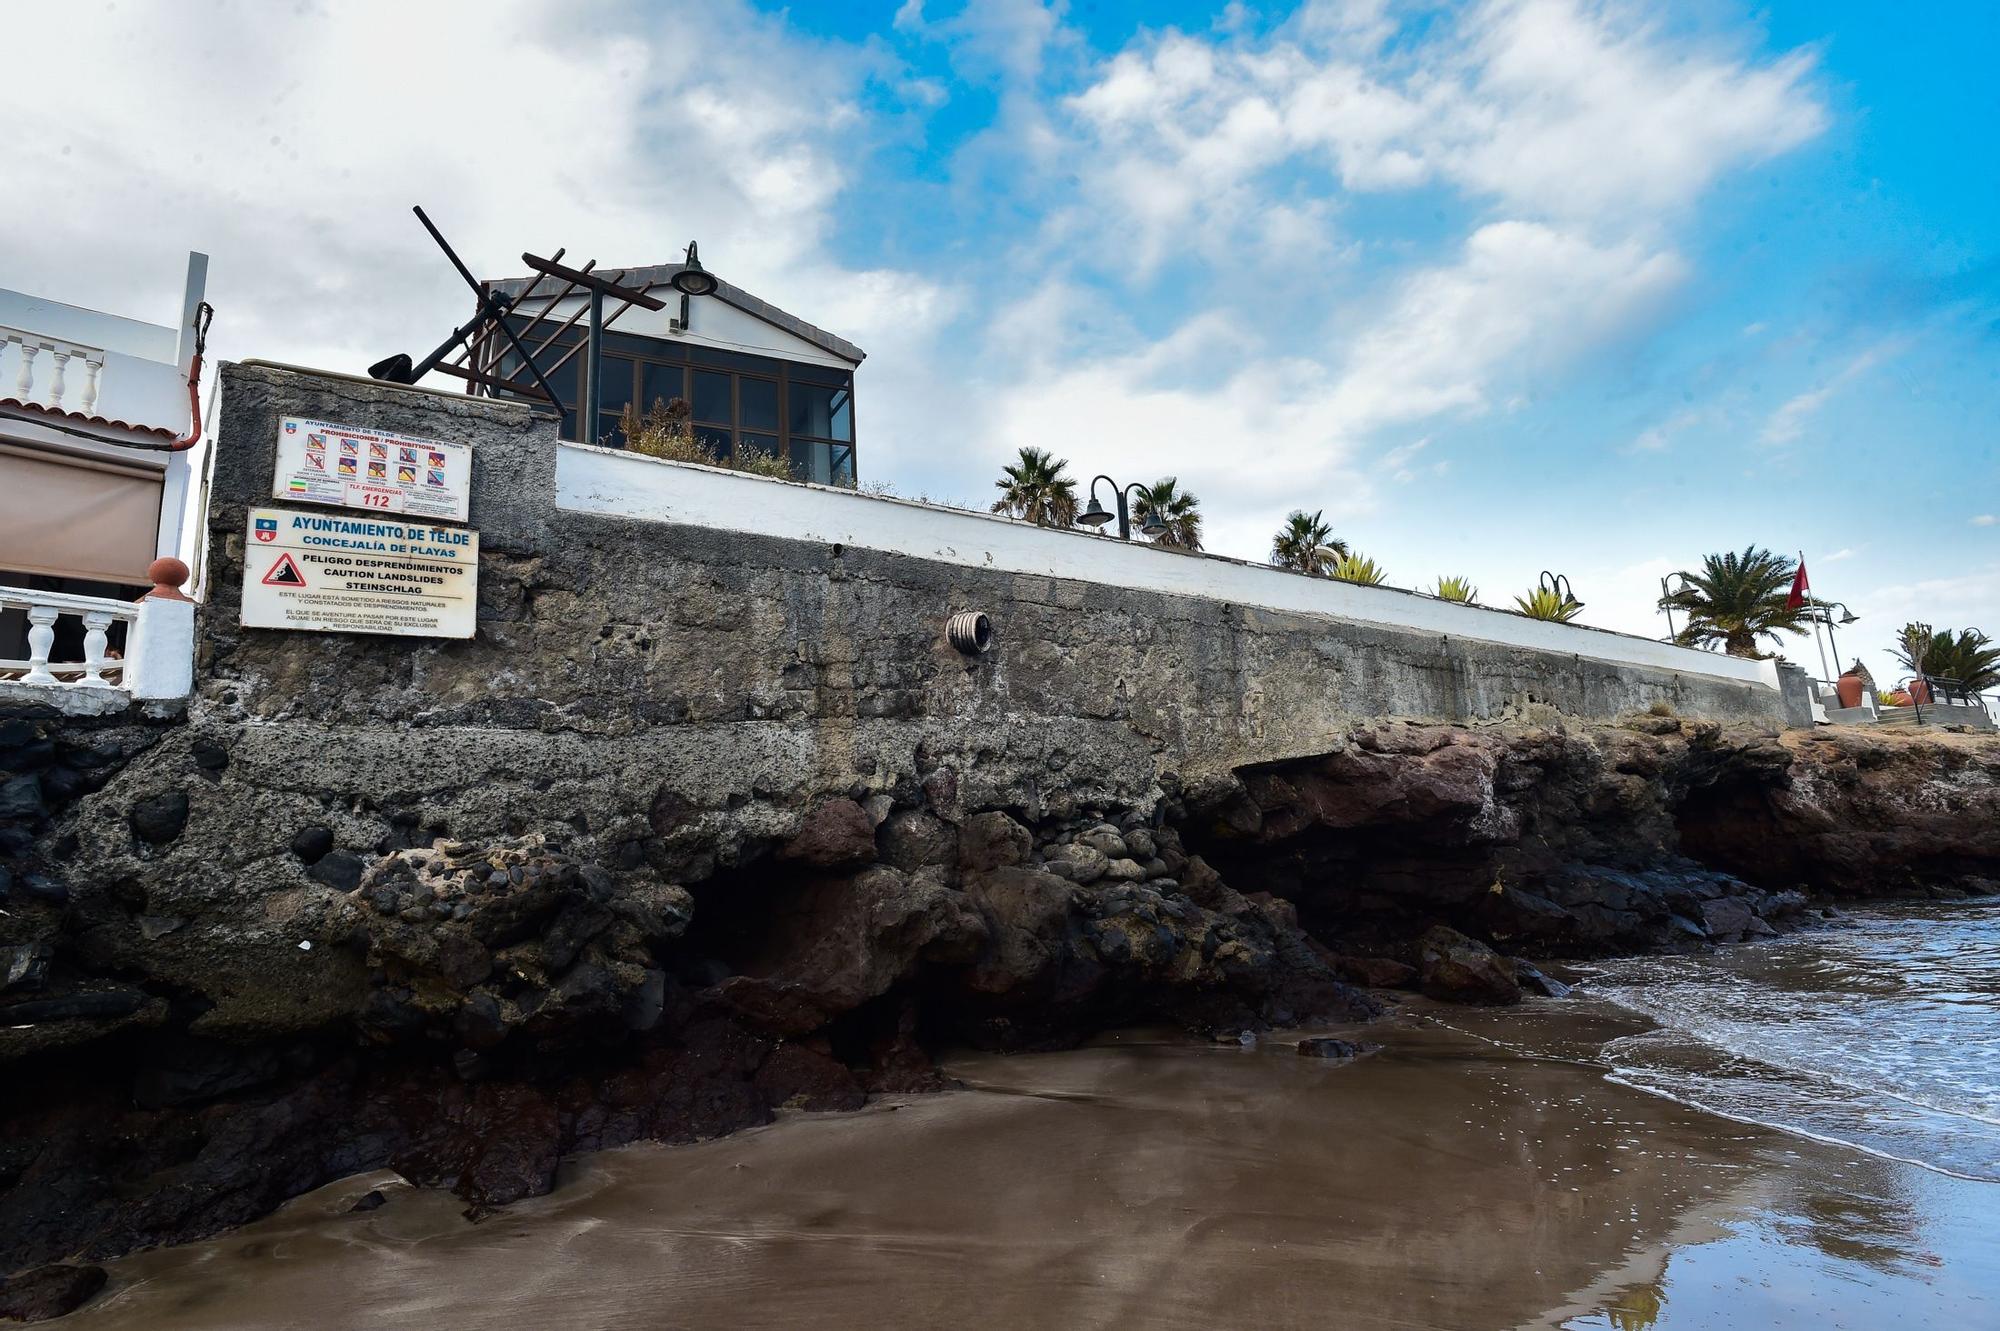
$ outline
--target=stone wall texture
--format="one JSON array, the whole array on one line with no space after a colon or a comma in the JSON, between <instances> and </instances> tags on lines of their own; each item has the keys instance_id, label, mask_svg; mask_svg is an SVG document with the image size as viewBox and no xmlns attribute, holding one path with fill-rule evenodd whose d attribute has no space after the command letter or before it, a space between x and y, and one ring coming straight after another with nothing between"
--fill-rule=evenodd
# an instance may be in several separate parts
<instances>
[{"instance_id":1,"label":"stone wall texture","mask_svg":"<svg viewBox=\"0 0 2000 1331\"><path fill-rule=\"evenodd\" d=\"M1046 801L1143 796L1161 778L1198 785L1246 764L1320 752L1355 723L1392 716L1463 722L1508 719L1534 708L1600 720L1663 702L1688 718L1783 724L1782 700L1770 689L1562 655L1093 584L965 568L874 551L565 511L556 508L554 423L521 407L250 365L225 368L201 682L208 716L340 727L324 758L373 768L370 734L408 762L456 762L461 744L475 767L507 769L516 737L530 739L513 769L542 773L549 733L573 737L553 761L566 773L638 767L697 806L787 788L878 787L948 767L974 803L1037 811ZM245 508L268 502L277 421L288 414L349 421L476 444L472 521L482 538L480 629L470 642L428 642L236 629ZM966 608L987 612L996 630L993 650L972 661L945 643L945 619ZM393 738L410 729L440 732L415 745Z\"/></svg>"}]
</instances>

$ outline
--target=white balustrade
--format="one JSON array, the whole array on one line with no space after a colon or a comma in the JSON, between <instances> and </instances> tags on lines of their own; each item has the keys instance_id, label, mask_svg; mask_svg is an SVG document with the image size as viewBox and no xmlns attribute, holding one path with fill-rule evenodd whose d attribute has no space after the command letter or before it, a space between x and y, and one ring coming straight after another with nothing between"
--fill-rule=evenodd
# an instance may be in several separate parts
<instances>
[{"instance_id":1,"label":"white balustrade","mask_svg":"<svg viewBox=\"0 0 2000 1331\"><path fill-rule=\"evenodd\" d=\"M0 366L0 385L9 385L14 399L60 409L69 409L64 400L70 393L70 361L82 362L82 392L73 408L87 415L95 412L99 400L106 353L102 349L0 325L0 363L13 356L11 383ZM48 352L50 372L45 383L38 385L40 355Z\"/></svg>"},{"instance_id":2,"label":"white balustrade","mask_svg":"<svg viewBox=\"0 0 2000 1331\"><path fill-rule=\"evenodd\" d=\"M126 655L136 646L131 640L142 613L141 604L0 586L0 612L21 611L28 626L25 634L28 654L25 658L0 658L0 681L39 686L72 685L91 688L127 687L124 655L113 655L109 646L110 631L115 622L127 625ZM80 621L83 630L80 660L58 659L54 653L58 622L67 617Z\"/></svg>"}]
</instances>

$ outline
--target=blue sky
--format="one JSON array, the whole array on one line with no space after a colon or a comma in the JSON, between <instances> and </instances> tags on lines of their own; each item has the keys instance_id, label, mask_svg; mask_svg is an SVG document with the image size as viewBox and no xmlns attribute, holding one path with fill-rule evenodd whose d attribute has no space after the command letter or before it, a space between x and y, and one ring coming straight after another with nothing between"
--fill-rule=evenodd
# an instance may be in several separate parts
<instances>
[{"instance_id":1,"label":"blue sky","mask_svg":"<svg viewBox=\"0 0 2000 1331\"><path fill-rule=\"evenodd\" d=\"M1179 5L1159 3L660 4L490 4L31 8L27 38L98 52L90 67L32 70L0 92L13 132L0 158L31 223L0 258L0 282L137 315L169 307L181 249L208 250L223 351L351 368L441 333L463 304L404 211L423 200L483 270L557 243L610 264L662 261L696 237L711 268L870 350L858 387L862 475L907 493L984 503L999 462L1027 443L1131 480L1173 473L1203 498L1214 550L1256 559L1290 507L1318 508L1404 586L1465 572L1501 604L1549 568L1570 576L1593 623L1657 635L1657 578L1708 551L1754 543L1807 554L1816 589L1864 616L1840 644L1888 675L1887 637L1907 618L2000 631L2000 146L2000 6L1693 1L1673 8L1571 0L1454 4ZM489 160L461 146L469 106L508 148ZM521 94L493 96L495 69Z\"/></svg>"}]
</instances>

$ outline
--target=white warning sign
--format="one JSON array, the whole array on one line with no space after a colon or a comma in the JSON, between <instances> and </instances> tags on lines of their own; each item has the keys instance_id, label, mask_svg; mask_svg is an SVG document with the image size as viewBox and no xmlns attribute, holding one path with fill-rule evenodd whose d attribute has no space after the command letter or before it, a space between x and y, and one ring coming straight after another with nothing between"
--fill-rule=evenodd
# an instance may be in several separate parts
<instances>
[{"instance_id":1,"label":"white warning sign","mask_svg":"<svg viewBox=\"0 0 2000 1331\"><path fill-rule=\"evenodd\" d=\"M299 418L283 418L279 426L273 494L278 499L336 505L415 517L464 522L468 519L472 450L468 445L423 439L394 432Z\"/></svg>"},{"instance_id":2,"label":"white warning sign","mask_svg":"<svg viewBox=\"0 0 2000 1331\"><path fill-rule=\"evenodd\" d=\"M241 621L245 627L456 638L473 637L476 621L478 534L474 531L388 517L262 508L249 511Z\"/></svg>"}]
</instances>

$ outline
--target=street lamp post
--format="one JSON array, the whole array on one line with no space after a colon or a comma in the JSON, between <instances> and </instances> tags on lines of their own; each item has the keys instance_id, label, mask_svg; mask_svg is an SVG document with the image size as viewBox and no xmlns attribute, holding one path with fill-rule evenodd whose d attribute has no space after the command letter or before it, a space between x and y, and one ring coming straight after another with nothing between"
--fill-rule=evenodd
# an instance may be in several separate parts
<instances>
[{"instance_id":1,"label":"street lamp post","mask_svg":"<svg viewBox=\"0 0 2000 1331\"><path fill-rule=\"evenodd\" d=\"M1812 607L1818 612L1813 617L1817 623L1825 624L1829 644L1835 661L1840 659L1834 632L1835 621L1831 611L1837 606L1843 613L1837 622L1843 626L1849 626L1858 621L1858 618L1845 603L1815 600Z\"/></svg>"},{"instance_id":2,"label":"street lamp post","mask_svg":"<svg viewBox=\"0 0 2000 1331\"><path fill-rule=\"evenodd\" d=\"M1079 524L1099 529L1113 520L1113 513L1104 508L1097 494L1097 486L1100 481L1113 486L1120 539L1129 540L1131 535L1130 512L1128 496L1131 491L1145 488L1140 482L1123 486L1107 475L1100 474L1092 479L1087 508L1074 520ZM1151 538L1159 536L1168 530L1156 511L1149 510L1140 527L1141 534Z\"/></svg>"},{"instance_id":3,"label":"street lamp post","mask_svg":"<svg viewBox=\"0 0 2000 1331\"><path fill-rule=\"evenodd\" d=\"M1692 583L1684 572L1676 571L1660 579L1662 594L1660 608L1668 619L1669 629L1668 641L1677 643L1677 633L1673 622L1671 598L1683 591ZM1674 579L1680 579L1679 588L1670 588L1669 584Z\"/></svg>"}]
</instances>

